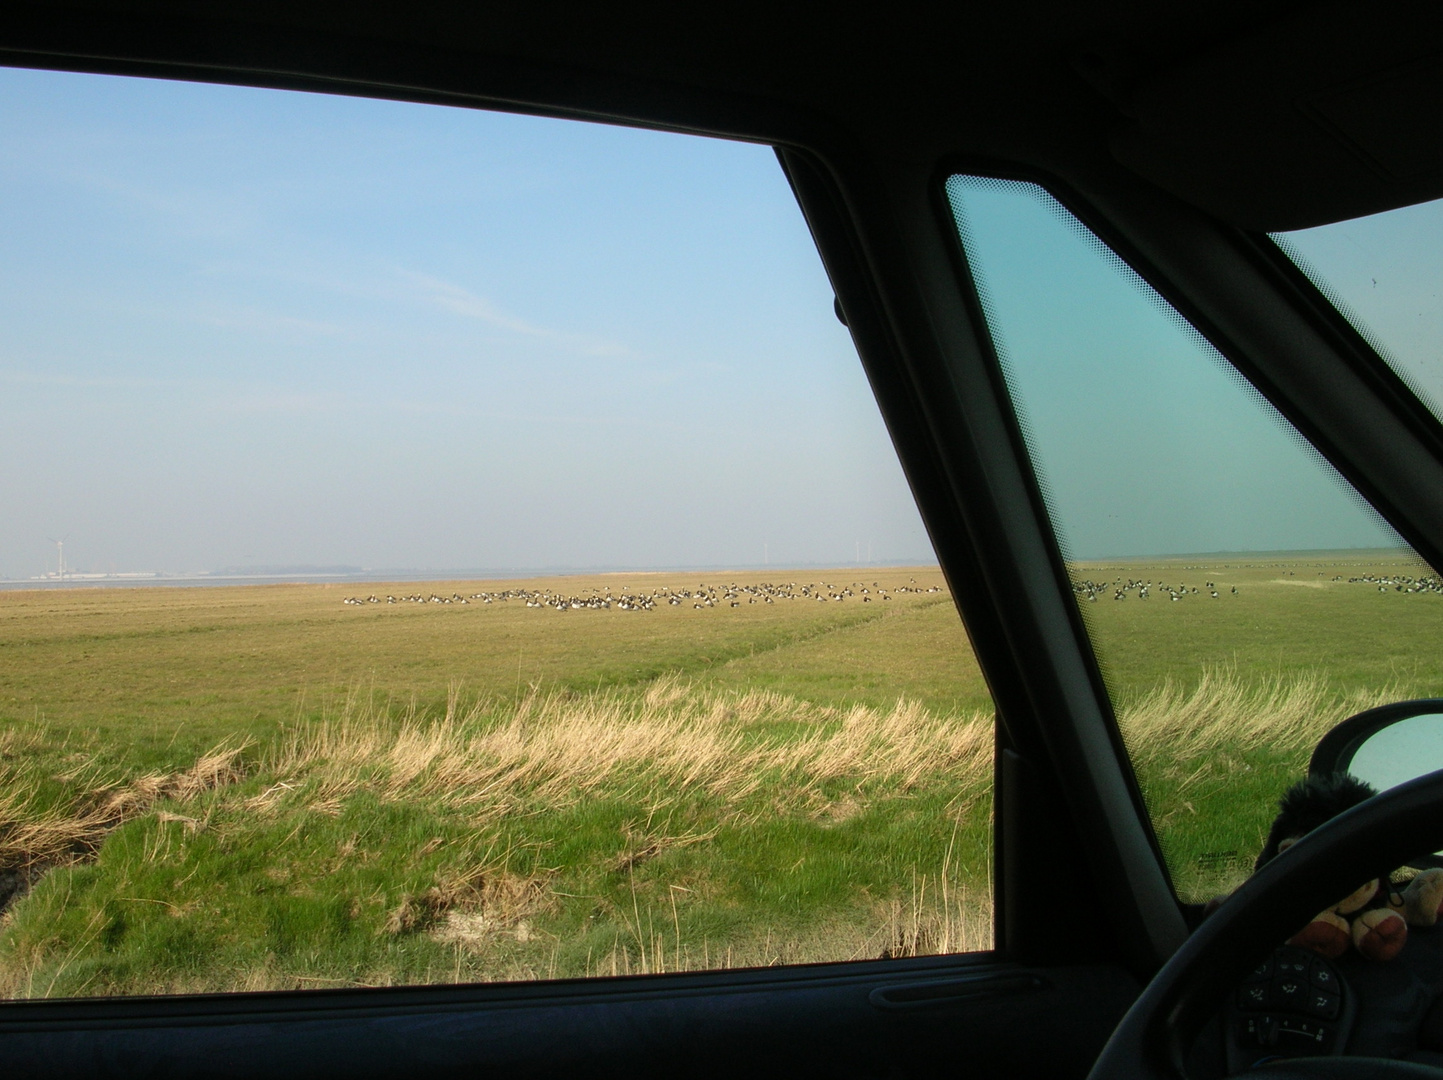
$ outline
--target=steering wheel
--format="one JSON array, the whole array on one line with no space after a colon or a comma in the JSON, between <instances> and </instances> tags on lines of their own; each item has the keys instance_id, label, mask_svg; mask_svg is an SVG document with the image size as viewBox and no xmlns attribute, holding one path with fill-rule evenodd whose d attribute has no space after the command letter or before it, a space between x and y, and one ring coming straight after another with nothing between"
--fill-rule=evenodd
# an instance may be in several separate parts
<instances>
[{"instance_id":1,"label":"steering wheel","mask_svg":"<svg viewBox=\"0 0 1443 1080\"><path fill-rule=\"evenodd\" d=\"M1317 913L1371 877L1383 877L1418 854L1443 849L1443 769L1380 793L1325 823L1260 869L1204 922L1158 972L1121 1021L1089 1074L1089 1080L1173 1080L1185 1076L1184 1059L1200 1030L1254 966ZM1327 1057L1286 1060L1259 1070L1259 1077L1323 1078L1414 1077L1443 1080L1443 1070L1416 1064L1367 1058Z\"/></svg>"}]
</instances>

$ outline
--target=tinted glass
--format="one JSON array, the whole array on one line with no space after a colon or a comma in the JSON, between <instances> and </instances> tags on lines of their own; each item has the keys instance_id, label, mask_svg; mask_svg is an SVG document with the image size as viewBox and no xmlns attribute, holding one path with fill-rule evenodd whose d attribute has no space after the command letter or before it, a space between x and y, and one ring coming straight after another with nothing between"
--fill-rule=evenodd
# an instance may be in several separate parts
<instances>
[{"instance_id":1,"label":"tinted glass","mask_svg":"<svg viewBox=\"0 0 1443 1080\"><path fill-rule=\"evenodd\" d=\"M990 701L808 234L770 149L621 129L335 97L39 73L0 73L0 384L0 576L0 992L28 997L555 977L898 956L990 947Z\"/></svg>"},{"instance_id":2,"label":"tinted glass","mask_svg":"<svg viewBox=\"0 0 1443 1080\"><path fill-rule=\"evenodd\" d=\"M1355 711L1392 700L1435 695L1443 685L1443 596L1437 578L1220 355L1052 197L1034 185L955 176L946 187L991 331L1071 573L1073 586L1176 886L1184 898L1201 899L1236 884L1252 867L1283 789L1304 775L1313 745L1326 730Z\"/></svg>"},{"instance_id":3,"label":"tinted glass","mask_svg":"<svg viewBox=\"0 0 1443 1080\"><path fill-rule=\"evenodd\" d=\"M1274 239L1437 416L1443 416L1443 200L1436 201L1302 231L1274 234Z\"/></svg>"}]
</instances>

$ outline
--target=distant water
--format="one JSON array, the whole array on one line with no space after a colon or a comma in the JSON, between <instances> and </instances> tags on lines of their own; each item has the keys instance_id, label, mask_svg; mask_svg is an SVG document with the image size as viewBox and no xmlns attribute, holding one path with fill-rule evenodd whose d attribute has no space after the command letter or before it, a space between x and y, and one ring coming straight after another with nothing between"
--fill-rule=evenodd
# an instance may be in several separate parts
<instances>
[{"instance_id":1,"label":"distant water","mask_svg":"<svg viewBox=\"0 0 1443 1080\"><path fill-rule=\"evenodd\" d=\"M0 590L160 587L197 587L286 584L332 584L386 582L483 580L522 578L559 573L564 571L528 570L449 570L435 571L391 570L359 571L347 573L306 572L271 574L210 573L187 575L78 575L64 579L0 579Z\"/></svg>"},{"instance_id":2,"label":"distant water","mask_svg":"<svg viewBox=\"0 0 1443 1080\"><path fill-rule=\"evenodd\" d=\"M785 566L691 566L648 568L607 566L585 567L543 567L516 569L473 568L467 569L416 570L388 569L329 572L329 568L288 573L236 573L224 572L189 574L81 575L64 579L0 579L0 590L27 590L148 587L198 587L289 584L333 584L391 582L429 582L507 580L565 576L570 577L600 574L687 573L763 575L809 570L854 569L861 572L909 567L936 568L929 559L898 563L876 563L859 566L838 563L792 564Z\"/></svg>"},{"instance_id":3,"label":"distant water","mask_svg":"<svg viewBox=\"0 0 1443 1080\"><path fill-rule=\"evenodd\" d=\"M291 583L314 583L383 580L365 575L208 575L103 575L68 577L62 581L58 579L0 579L0 590L36 590L150 587L154 586L185 587L249 585Z\"/></svg>"}]
</instances>

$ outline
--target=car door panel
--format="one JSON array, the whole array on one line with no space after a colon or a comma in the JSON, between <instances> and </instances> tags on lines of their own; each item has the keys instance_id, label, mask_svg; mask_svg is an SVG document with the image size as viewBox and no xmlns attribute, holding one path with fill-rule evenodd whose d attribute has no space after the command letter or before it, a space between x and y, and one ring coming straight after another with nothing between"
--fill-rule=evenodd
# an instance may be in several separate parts
<instances>
[{"instance_id":1,"label":"car door panel","mask_svg":"<svg viewBox=\"0 0 1443 1080\"><path fill-rule=\"evenodd\" d=\"M1082 1076L1138 990L1135 982L1118 968L1105 966L1025 967L991 959L939 957L920 961L829 965L778 972L758 971L428 989L339 991L76 1002L15 1002L0 1008L0 1038L10 1074L35 1078L83 1075L115 1077L322 1077L602 1075L816 1075L868 1077L959 1074L978 1077Z\"/></svg>"}]
</instances>

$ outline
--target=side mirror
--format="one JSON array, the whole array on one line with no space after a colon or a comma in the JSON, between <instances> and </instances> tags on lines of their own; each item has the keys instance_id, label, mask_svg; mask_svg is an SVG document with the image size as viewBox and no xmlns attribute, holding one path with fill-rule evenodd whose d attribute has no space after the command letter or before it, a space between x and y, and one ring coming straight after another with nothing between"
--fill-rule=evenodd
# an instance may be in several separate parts
<instances>
[{"instance_id":1,"label":"side mirror","mask_svg":"<svg viewBox=\"0 0 1443 1080\"><path fill-rule=\"evenodd\" d=\"M1366 711L1345 720L1326 734L1316 747L1309 764L1309 773L1314 775L1347 772L1383 791L1443 767L1443 699L1423 699L1392 704ZM1443 866L1443 857L1436 855L1412 862L1416 867Z\"/></svg>"},{"instance_id":2,"label":"side mirror","mask_svg":"<svg viewBox=\"0 0 1443 1080\"><path fill-rule=\"evenodd\" d=\"M1342 722L1327 733L1315 749L1309 767L1309 774L1348 772L1382 791L1443 767L1443 699L1423 699L1387 705L1360 713Z\"/></svg>"}]
</instances>

